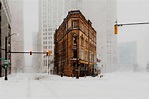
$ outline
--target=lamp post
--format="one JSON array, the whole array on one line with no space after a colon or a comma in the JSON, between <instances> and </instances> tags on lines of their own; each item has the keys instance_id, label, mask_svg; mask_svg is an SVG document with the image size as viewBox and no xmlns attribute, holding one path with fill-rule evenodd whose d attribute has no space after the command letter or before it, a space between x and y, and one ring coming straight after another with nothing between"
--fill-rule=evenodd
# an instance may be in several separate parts
<instances>
[{"instance_id":1,"label":"lamp post","mask_svg":"<svg viewBox=\"0 0 149 99\"><path fill-rule=\"evenodd\" d=\"M13 35L19 35L16 33L12 33L14 34L11 34L5 37L5 62L6 60L5 67L5 76L4 80L8 80L7 75L8 62L7 57L7 39Z\"/></svg>"}]
</instances>

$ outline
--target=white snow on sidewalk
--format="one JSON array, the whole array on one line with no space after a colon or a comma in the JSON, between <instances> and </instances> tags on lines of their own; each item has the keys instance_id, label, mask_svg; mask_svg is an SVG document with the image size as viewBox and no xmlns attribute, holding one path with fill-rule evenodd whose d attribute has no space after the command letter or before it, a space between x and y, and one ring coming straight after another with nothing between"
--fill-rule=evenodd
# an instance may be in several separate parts
<instances>
[{"instance_id":1,"label":"white snow on sidewalk","mask_svg":"<svg viewBox=\"0 0 149 99\"><path fill-rule=\"evenodd\" d=\"M106 73L103 78L97 77L81 77L78 79L70 77L61 77L56 75L40 74L31 74L33 73L27 74L13 74L8 76L8 81L4 81L4 77L0 78L0 99L149 99L149 93L148 95L149 89L149 73L145 72L140 73L126 72L121 73L117 72L118 73Z\"/></svg>"}]
</instances>

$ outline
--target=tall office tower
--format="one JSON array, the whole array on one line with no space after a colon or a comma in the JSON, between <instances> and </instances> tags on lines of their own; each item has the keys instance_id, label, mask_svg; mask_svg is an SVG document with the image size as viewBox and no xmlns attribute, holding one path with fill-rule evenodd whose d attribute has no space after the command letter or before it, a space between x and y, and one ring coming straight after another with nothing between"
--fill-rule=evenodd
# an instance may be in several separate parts
<instances>
[{"instance_id":1,"label":"tall office tower","mask_svg":"<svg viewBox=\"0 0 149 99\"><path fill-rule=\"evenodd\" d=\"M71 7L71 0L39 0L39 30L38 39L41 41L37 42L39 43L37 44L42 46L38 47L38 51L42 51L46 52L48 50L52 51L52 54L49 56L43 55L39 55L40 58L42 62L41 63L41 67L42 65L41 70L43 72L47 72L47 68L48 66L52 67L53 62L51 61L53 61L54 51L54 35L55 31L61 23L66 16Z\"/></svg>"},{"instance_id":2,"label":"tall office tower","mask_svg":"<svg viewBox=\"0 0 149 99\"><path fill-rule=\"evenodd\" d=\"M12 42L11 47L11 51L13 52L24 51L24 29L23 25L24 27L23 22L23 0L8 0L9 2L11 15L12 19L11 21L12 29L12 33L15 33L19 35L15 35L10 38L12 38L11 41L12 41L11 44ZM16 73L17 72L23 72L24 64L24 54L19 54L13 53L11 54L12 68L12 72Z\"/></svg>"},{"instance_id":3,"label":"tall office tower","mask_svg":"<svg viewBox=\"0 0 149 99\"><path fill-rule=\"evenodd\" d=\"M71 0L71 9L74 10L78 10L82 11L82 0Z\"/></svg>"},{"instance_id":4,"label":"tall office tower","mask_svg":"<svg viewBox=\"0 0 149 99\"><path fill-rule=\"evenodd\" d=\"M137 43L135 42L127 42L125 43L119 43L118 46L118 54L117 52L118 58L118 62L119 70L122 71L132 71L137 64Z\"/></svg>"},{"instance_id":5,"label":"tall office tower","mask_svg":"<svg viewBox=\"0 0 149 99\"><path fill-rule=\"evenodd\" d=\"M148 47L149 38L148 40L149 36L148 34L144 34L146 35L139 36L139 39L138 44L139 42L138 47L138 60L140 67L145 68L146 68L147 64L149 64L149 45Z\"/></svg>"},{"instance_id":6,"label":"tall office tower","mask_svg":"<svg viewBox=\"0 0 149 99\"><path fill-rule=\"evenodd\" d=\"M8 70L7 68L8 72L6 73L11 73L11 54L7 53L6 52L6 48L8 52L9 51L11 50L11 37L9 36L11 33L11 16L9 7L8 2L7 0L0 0L0 77L4 76L5 72L4 73L5 69L3 68L4 64L4 60L9 60L8 66Z\"/></svg>"},{"instance_id":7,"label":"tall office tower","mask_svg":"<svg viewBox=\"0 0 149 99\"><path fill-rule=\"evenodd\" d=\"M38 73L40 72L40 60L38 56L40 56L38 54L34 54L32 57L32 71ZM39 40L37 35L38 33L37 32L33 32L32 36L33 40L32 38L33 47L33 51L37 52L38 51L38 47L41 45L38 45L38 40Z\"/></svg>"},{"instance_id":8,"label":"tall office tower","mask_svg":"<svg viewBox=\"0 0 149 99\"><path fill-rule=\"evenodd\" d=\"M86 17L87 18L91 20L92 20L92 24L95 29L97 32L97 57L101 59L101 65L105 73L106 72L111 72L116 70L117 66L117 53L116 49L117 43L117 39L116 35L114 35L113 29L114 29L113 27L115 23L115 21L117 17L117 8L116 10L117 4L117 0L83 0L82 3L83 4L82 11Z\"/></svg>"}]
</instances>

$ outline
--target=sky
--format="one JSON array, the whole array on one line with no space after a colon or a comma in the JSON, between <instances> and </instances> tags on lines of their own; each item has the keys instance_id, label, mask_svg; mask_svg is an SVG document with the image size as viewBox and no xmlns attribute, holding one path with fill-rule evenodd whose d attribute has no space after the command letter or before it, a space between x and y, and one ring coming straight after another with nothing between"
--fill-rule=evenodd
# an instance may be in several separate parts
<instances>
[{"instance_id":1,"label":"sky","mask_svg":"<svg viewBox=\"0 0 149 99\"><path fill-rule=\"evenodd\" d=\"M148 4L149 6L149 1L147 0L116 0L118 1L117 4L118 5L117 8L118 23L125 23L142 22L149 22L149 16L148 11L149 7ZM127 26L119 27L118 36L118 42L126 42L136 40L138 41L142 37L149 32L149 24L145 25L139 25Z\"/></svg>"}]
</instances>

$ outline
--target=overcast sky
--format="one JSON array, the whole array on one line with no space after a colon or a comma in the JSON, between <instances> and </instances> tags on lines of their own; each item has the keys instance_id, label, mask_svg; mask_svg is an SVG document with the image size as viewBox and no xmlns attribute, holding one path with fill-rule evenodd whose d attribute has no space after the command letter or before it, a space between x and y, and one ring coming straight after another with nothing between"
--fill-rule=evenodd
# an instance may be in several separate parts
<instances>
[{"instance_id":1,"label":"overcast sky","mask_svg":"<svg viewBox=\"0 0 149 99\"><path fill-rule=\"evenodd\" d=\"M118 1L117 4L118 5L117 8L118 23L124 23L141 22L149 22L149 9L148 11L149 7L149 0L116 0ZM149 24L146 25L141 25L127 26L119 27L118 42L125 42L129 41L138 40L141 38L139 37L145 36L143 35L149 33Z\"/></svg>"}]
</instances>

